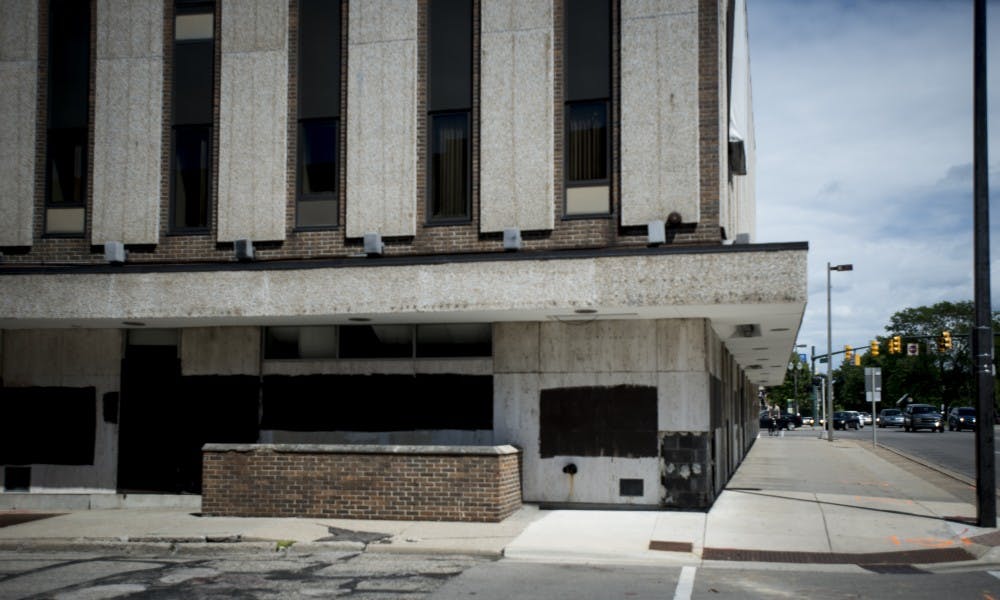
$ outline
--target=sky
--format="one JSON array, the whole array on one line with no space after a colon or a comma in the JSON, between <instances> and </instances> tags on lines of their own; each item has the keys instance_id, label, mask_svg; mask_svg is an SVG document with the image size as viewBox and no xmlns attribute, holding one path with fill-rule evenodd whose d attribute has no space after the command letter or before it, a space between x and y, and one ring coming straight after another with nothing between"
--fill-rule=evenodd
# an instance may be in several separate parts
<instances>
[{"instance_id":1,"label":"sky","mask_svg":"<svg viewBox=\"0 0 1000 600\"><path fill-rule=\"evenodd\" d=\"M757 163L757 242L809 242L808 302L798 340L807 355L814 345L818 354L827 352L827 264L853 264L853 272L831 272L832 351L842 350L845 344L864 348L876 336L884 336L892 314L906 308L973 299L973 33L972 0L747 0L749 41ZM1000 0L990 0L987 13L988 119L992 282L1000 273L1000 205L1000 42ZM992 290L992 305L1000 309L1000 290Z\"/></svg>"}]
</instances>

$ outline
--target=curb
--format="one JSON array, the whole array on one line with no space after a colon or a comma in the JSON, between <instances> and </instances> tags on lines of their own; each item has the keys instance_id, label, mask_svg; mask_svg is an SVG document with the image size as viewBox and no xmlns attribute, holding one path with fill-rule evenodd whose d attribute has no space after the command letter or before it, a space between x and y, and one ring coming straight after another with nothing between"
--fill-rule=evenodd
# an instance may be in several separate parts
<instances>
[{"instance_id":1,"label":"curb","mask_svg":"<svg viewBox=\"0 0 1000 600\"><path fill-rule=\"evenodd\" d=\"M947 477L974 488L976 487L976 481L963 475L949 471L937 464L927 460L885 445L881 443L877 443L878 448L888 451ZM995 490L997 496L1000 496L1000 488Z\"/></svg>"}]
</instances>

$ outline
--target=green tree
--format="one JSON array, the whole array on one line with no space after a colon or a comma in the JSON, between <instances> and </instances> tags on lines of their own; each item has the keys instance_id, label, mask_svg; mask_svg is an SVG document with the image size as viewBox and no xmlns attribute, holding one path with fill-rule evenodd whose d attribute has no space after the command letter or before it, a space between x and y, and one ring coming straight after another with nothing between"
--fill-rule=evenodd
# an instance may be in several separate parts
<instances>
[{"instance_id":1,"label":"green tree","mask_svg":"<svg viewBox=\"0 0 1000 600\"><path fill-rule=\"evenodd\" d=\"M777 404L784 412L788 410L790 402L797 405L799 413L807 416L812 415L812 374L809 363L801 361L798 354L792 353L788 362L793 368L786 370L784 382L780 385L771 387L766 390L767 404ZM797 378L797 392L796 389L796 376Z\"/></svg>"},{"instance_id":2,"label":"green tree","mask_svg":"<svg viewBox=\"0 0 1000 600\"><path fill-rule=\"evenodd\" d=\"M877 338L881 348L879 357L875 357L868 353L862 355L860 366L845 364L834 372L835 404L847 410L864 410L871 407L865 403L863 368L869 366L882 367L882 407L892 406L906 394L909 400L947 406L975 404L969 335L973 322L973 305L972 301L950 302L945 301L933 305L904 309L895 313L886 328L888 335ZM938 352L937 341L943 331L952 332L953 347L943 352ZM888 354L888 340L897 335L902 338L904 354ZM905 351L907 343L917 343L920 350L918 356L908 356ZM1000 333L1000 310L993 313L993 328Z\"/></svg>"}]
</instances>

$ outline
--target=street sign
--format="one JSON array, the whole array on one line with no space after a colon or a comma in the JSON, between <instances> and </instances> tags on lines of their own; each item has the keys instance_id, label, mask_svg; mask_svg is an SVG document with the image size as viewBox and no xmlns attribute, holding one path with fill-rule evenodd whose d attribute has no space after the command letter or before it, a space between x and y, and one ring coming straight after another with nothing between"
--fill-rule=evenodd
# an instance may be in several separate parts
<instances>
[{"instance_id":1,"label":"street sign","mask_svg":"<svg viewBox=\"0 0 1000 600\"><path fill-rule=\"evenodd\" d=\"M866 401L870 403L876 403L881 402L881 394L882 390L881 381L881 368L877 367L865 367L865 381Z\"/></svg>"},{"instance_id":2,"label":"street sign","mask_svg":"<svg viewBox=\"0 0 1000 600\"><path fill-rule=\"evenodd\" d=\"M907 356L915 356L919 355L919 343L907 343Z\"/></svg>"},{"instance_id":3,"label":"street sign","mask_svg":"<svg viewBox=\"0 0 1000 600\"><path fill-rule=\"evenodd\" d=\"M808 357L806 354L802 353L803 354L799 354L799 358L800 362L804 363L808 362Z\"/></svg>"}]
</instances>

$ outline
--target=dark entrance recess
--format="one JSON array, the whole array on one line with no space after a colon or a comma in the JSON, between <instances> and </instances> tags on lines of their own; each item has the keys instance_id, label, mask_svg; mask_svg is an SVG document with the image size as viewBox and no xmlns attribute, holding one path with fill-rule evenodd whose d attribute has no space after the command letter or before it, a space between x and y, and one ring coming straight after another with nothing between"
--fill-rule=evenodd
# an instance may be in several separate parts
<instances>
[{"instance_id":1,"label":"dark entrance recess","mask_svg":"<svg viewBox=\"0 0 1000 600\"><path fill-rule=\"evenodd\" d=\"M369 432L431 430L492 430L492 376L436 375L338 375L276 376L264 377L262 429L298 431L364 431Z\"/></svg>"},{"instance_id":2,"label":"dark entrance recess","mask_svg":"<svg viewBox=\"0 0 1000 600\"><path fill-rule=\"evenodd\" d=\"M657 391L655 387L622 385L611 387L581 387L542 390L540 398L540 454L542 458L563 456L658 457L657 422Z\"/></svg>"},{"instance_id":3,"label":"dark entrance recess","mask_svg":"<svg viewBox=\"0 0 1000 600\"><path fill-rule=\"evenodd\" d=\"M258 378L253 376L204 376L182 377L176 346L129 346L123 362L119 420L118 486L120 490L177 493L201 493L202 446L206 443L256 443L259 387Z\"/></svg>"}]
</instances>

